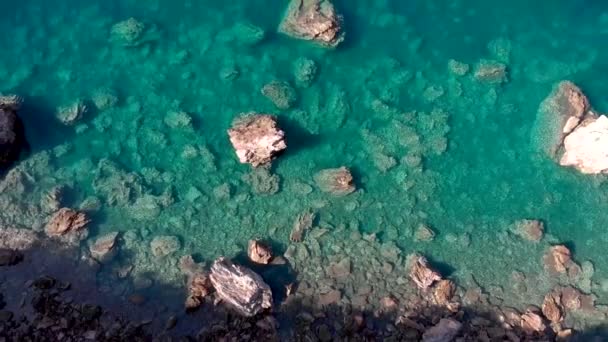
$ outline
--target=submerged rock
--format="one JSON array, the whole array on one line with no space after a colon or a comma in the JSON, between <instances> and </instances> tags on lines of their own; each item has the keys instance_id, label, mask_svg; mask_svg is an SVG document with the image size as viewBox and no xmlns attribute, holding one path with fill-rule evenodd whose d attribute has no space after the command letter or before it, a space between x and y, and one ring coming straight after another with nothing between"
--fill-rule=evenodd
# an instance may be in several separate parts
<instances>
[{"instance_id":1,"label":"submerged rock","mask_svg":"<svg viewBox=\"0 0 608 342\"><path fill-rule=\"evenodd\" d=\"M69 105L64 106L60 107L57 111L57 117L62 123L66 125L71 126L75 124L80 120L81 120L84 115L89 110L82 100L77 100L77 101Z\"/></svg>"},{"instance_id":2,"label":"submerged rock","mask_svg":"<svg viewBox=\"0 0 608 342\"><path fill-rule=\"evenodd\" d=\"M309 229L312 228L315 217L316 219L316 214L310 211L306 211L298 215L294 223L294 225L290 234L290 240L294 242L301 242L303 238L304 232Z\"/></svg>"},{"instance_id":3,"label":"submerged rock","mask_svg":"<svg viewBox=\"0 0 608 342\"><path fill-rule=\"evenodd\" d=\"M573 262L570 250L566 247L562 245L557 245L551 247L544 256L543 259L545 268L551 273L555 275L567 272L571 274L570 269L575 268L578 270L580 267Z\"/></svg>"},{"instance_id":4,"label":"submerged rock","mask_svg":"<svg viewBox=\"0 0 608 342\"><path fill-rule=\"evenodd\" d=\"M17 114L17 111L20 105L20 99L15 96L0 96L0 170L4 169L18 159L21 151L23 147L26 143L23 125Z\"/></svg>"},{"instance_id":5,"label":"submerged rock","mask_svg":"<svg viewBox=\"0 0 608 342\"><path fill-rule=\"evenodd\" d=\"M156 257L162 258L174 253L181 248L181 244L179 240L176 236L157 236L151 241L150 246L152 254Z\"/></svg>"},{"instance_id":6,"label":"submerged rock","mask_svg":"<svg viewBox=\"0 0 608 342\"><path fill-rule=\"evenodd\" d=\"M334 6L329 0L291 0L286 13L279 27L279 31L294 38L317 42L323 46L328 47L335 47L344 40L344 33L342 29L342 17L336 13Z\"/></svg>"},{"instance_id":7,"label":"submerged rock","mask_svg":"<svg viewBox=\"0 0 608 342\"><path fill-rule=\"evenodd\" d=\"M507 81L507 68L505 64L496 61L486 60L481 60L477 65L474 76L478 81L486 83L495 84L499 84Z\"/></svg>"},{"instance_id":8,"label":"submerged rock","mask_svg":"<svg viewBox=\"0 0 608 342\"><path fill-rule=\"evenodd\" d=\"M451 318L443 318L434 326L425 331L422 337L422 342L448 342L453 340L462 328L462 323L459 322Z\"/></svg>"},{"instance_id":9,"label":"submerged rock","mask_svg":"<svg viewBox=\"0 0 608 342\"><path fill-rule=\"evenodd\" d=\"M95 259L101 262L107 261L111 259L115 256L117 252L116 245L116 240L118 236L119 232L112 232L98 238L90 247L91 256Z\"/></svg>"},{"instance_id":10,"label":"submerged rock","mask_svg":"<svg viewBox=\"0 0 608 342\"><path fill-rule=\"evenodd\" d=\"M345 167L339 167L341 168L325 169L320 171L314 175L315 182L321 191L329 193L336 196L344 196L350 194L356 190L351 172Z\"/></svg>"},{"instance_id":11,"label":"submerged rock","mask_svg":"<svg viewBox=\"0 0 608 342\"><path fill-rule=\"evenodd\" d=\"M535 242L539 242L542 238L544 234L544 225L541 221L537 220L521 220L516 222L513 228L513 233L526 240Z\"/></svg>"},{"instance_id":12,"label":"submerged rock","mask_svg":"<svg viewBox=\"0 0 608 342\"><path fill-rule=\"evenodd\" d=\"M253 316L264 310L272 307L272 293L270 288L263 280L260 276L251 270L242 266L234 264L226 258L219 258L213 264L211 268L210 280L219 298L228 303L236 309L236 311L245 316Z\"/></svg>"},{"instance_id":13,"label":"submerged rock","mask_svg":"<svg viewBox=\"0 0 608 342\"><path fill-rule=\"evenodd\" d=\"M521 320L520 324L523 330L529 334L536 333L540 333L544 332L547 328L543 319L540 315L532 311L528 311L521 316Z\"/></svg>"},{"instance_id":14,"label":"submerged rock","mask_svg":"<svg viewBox=\"0 0 608 342\"><path fill-rule=\"evenodd\" d=\"M287 147L284 138L284 132L277 127L276 119L272 116L263 114L249 113L240 117L234 121L232 128L227 131L231 142L241 163L248 163L255 167L269 163L282 151Z\"/></svg>"},{"instance_id":15,"label":"submerged rock","mask_svg":"<svg viewBox=\"0 0 608 342\"><path fill-rule=\"evenodd\" d=\"M199 307L207 296L213 291L213 287L210 280L209 276L203 272L199 272L189 277L188 284L188 289L189 293L185 304L186 310L190 311L194 310Z\"/></svg>"},{"instance_id":16,"label":"submerged rock","mask_svg":"<svg viewBox=\"0 0 608 342\"><path fill-rule=\"evenodd\" d=\"M90 221L85 214L68 208L61 208L50 219L45 228L45 232L50 236L58 236L73 232L77 232L83 229Z\"/></svg>"},{"instance_id":17,"label":"submerged rock","mask_svg":"<svg viewBox=\"0 0 608 342\"><path fill-rule=\"evenodd\" d=\"M313 82L316 76L317 72L317 67L316 63L312 60L307 58L298 58L294 63L294 74L296 85L302 87L306 88L310 86Z\"/></svg>"},{"instance_id":18,"label":"submerged rock","mask_svg":"<svg viewBox=\"0 0 608 342\"><path fill-rule=\"evenodd\" d=\"M110 33L110 41L125 47L137 47L141 45L158 39L159 37L156 27L153 25L148 25L143 23L132 17L128 19L117 23L112 26Z\"/></svg>"},{"instance_id":19,"label":"submerged rock","mask_svg":"<svg viewBox=\"0 0 608 342\"><path fill-rule=\"evenodd\" d=\"M431 269L426 258L419 255L415 254L408 257L408 262L410 271L409 274L410 277L419 288L425 290L429 288L437 281L443 280L441 276L436 270Z\"/></svg>"},{"instance_id":20,"label":"submerged rock","mask_svg":"<svg viewBox=\"0 0 608 342\"><path fill-rule=\"evenodd\" d=\"M424 242L432 241L435 237L435 232L431 228L424 224L420 224L416 230L414 234L414 239L415 241Z\"/></svg>"},{"instance_id":21,"label":"submerged rock","mask_svg":"<svg viewBox=\"0 0 608 342\"><path fill-rule=\"evenodd\" d=\"M268 98L277 108L285 110L291 108L296 101L297 97L296 93L289 83L281 81L272 81L262 87L261 92L264 96Z\"/></svg>"},{"instance_id":22,"label":"submerged rock","mask_svg":"<svg viewBox=\"0 0 608 342\"><path fill-rule=\"evenodd\" d=\"M262 264L267 264L271 261L273 257L272 253L272 249L267 245L257 240L250 240L248 243L248 255L249 259L255 263Z\"/></svg>"},{"instance_id":23,"label":"submerged rock","mask_svg":"<svg viewBox=\"0 0 608 342\"><path fill-rule=\"evenodd\" d=\"M445 279L439 281L435 286L433 295L436 303L439 305L448 305L454 296L456 289L456 285L450 280Z\"/></svg>"}]
</instances>

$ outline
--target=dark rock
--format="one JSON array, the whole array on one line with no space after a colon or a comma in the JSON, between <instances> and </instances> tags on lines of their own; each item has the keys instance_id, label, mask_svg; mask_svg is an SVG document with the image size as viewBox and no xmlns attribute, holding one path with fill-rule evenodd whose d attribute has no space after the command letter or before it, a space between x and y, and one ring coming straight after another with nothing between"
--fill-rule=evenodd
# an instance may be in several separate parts
<instances>
[{"instance_id":1,"label":"dark rock","mask_svg":"<svg viewBox=\"0 0 608 342\"><path fill-rule=\"evenodd\" d=\"M49 276L44 276L40 278L39 278L33 282L33 286L37 288L42 290L46 290L50 289L54 287L56 283L55 279Z\"/></svg>"},{"instance_id":2,"label":"dark rock","mask_svg":"<svg viewBox=\"0 0 608 342\"><path fill-rule=\"evenodd\" d=\"M21 151L26 144L26 142L23 125L17 114L20 102L19 98L12 96L0 96L0 170L4 169L18 159Z\"/></svg>"},{"instance_id":3,"label":"dark rock","mask_svg":"<svg viewBox=\"0 0 608 342\"><path fill-rule=\"evenodd\" d=\"M23 260L23 254L20 252L14 250L8 249L0 249L0 266L11 266L15 265L19 263Z\"/></svg>"},{"instance_id":4,"label":"dark rock","mask_svg":"<svg viewBox=\"0 0 608 342\"><path fill-rule=\"evenodd\" d=\"M266 284L260 276L251 270L242 266L234 264L226 258L219 258L213 264L211 268L210 280L219 298L228 303L238 312L245 316L252 316L264 310L272 307L272 295L270 287Z\"/></svg>"},{"instance_id":5,"label":"dark rock","mask_svg":"<svg viewBox=\"0 0 608 342\"><path fill-rule=\"evenodd\" d=\"M93 320L97 318L102 314L102 310L100 306L91 304L85 304L81 306L81 313L82 317L86 320Z\"/></svg>"}]
</instances>

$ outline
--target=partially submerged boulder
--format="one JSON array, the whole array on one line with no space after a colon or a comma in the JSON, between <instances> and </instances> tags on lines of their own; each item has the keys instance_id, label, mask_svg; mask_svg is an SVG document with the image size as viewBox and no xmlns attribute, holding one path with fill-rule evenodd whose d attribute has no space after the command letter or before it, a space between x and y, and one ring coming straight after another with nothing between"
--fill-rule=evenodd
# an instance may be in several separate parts
<instances>
[{"instance_id":1,"label":"partially submerged boulder","mask_svg":"<svg viewBox=\"0 0 608 342\"><path fill-rule=\"evenodd\" d=\"M234 121L232 128L227 131L231 142L241 163L248 163L255 167L269 163L282 151L287 147L284 138L284 132L278 128L275 117L269 115L252 113L248 113L240 117Z\"/></svg>"},{"instance_id":2,"label":"partially submerged boulder","mask_svg":"<svg viewBox=\"0 0 608 342\"><path fill-rule=\"evenodd\" d=\"M437 281L443 280L442 279L441 275L436 271L431 268L426 258L419 255L415 254L408 257L408 262L410 270L409 275L414 282L420 289L425 290L429 288Z\"/></svg>"},{"instance_id":3,"label":"partially submerged boulder","mask_svg":"<svg viewBox=\"0 0 608 342\"><path fill-rule=\"evenodd\" d=\"M74 232L77 232L85 228L90 221L87 217L85 213L75 211L75 210L67 208L61 208L50 219L45 228L46 234L50 236L59 236Z\"/></svg>"},{"instance_id":4,"label":"partially submerged boulder","mask_svg":"<svg viewBox=\"0 0 608 342\"><path fill-rule=\"evenodd\" d=\"M589 101L580 88L569 81L562 81L555 86L552 92L540 105L532 132L531 139L533 146L558 162L563 166L572 166L581 172L587 174L608 173L608 118L603 115L598 115L591 110Z\"/></svg>"},{"instance_id":5,"label":"partially submerged boulder","mask_svg":"<svg viewBox=\"0 0 608 342\"><path fill-rule=\"evenodd\" d=\"M251 270L242 266L233 264L230 260L222 257L216 260L213 264L211 268L210 280L219 298L228 303L238 312L245 316L253 316L264 310L272 307L272 293L270 288L263 280L260 276Z\"/></svg>"},{"instance_id":6,"label":"partially submerged boulder","mask_svg":"<svg viewBox=\"0 0 608 342\"><path fill-rule=\"evenodd\" d=\"M262 264L268 264L272 259L272 249L267 245L260 241L256 240L250 240L248 244L248 255L249 259L255 263Z\"/></svg>"},{"instance_id":7,"label":"partially submerged boulder","mask_svg":"<svg viewBox=\"0 0 608 342\"><path fill-rule=\"evenodd\" d=\"M315 182L321 191L329 193L336 196L344 196L350 194L356 190L351 172L345 167L341 167L339 168L325 169L320 171L314 175Z\"/></svg>"},{"instance_id":8,"label":"partially submerged boulder","mask_svg":"<svg viewBox=\"0 0 608 342\"><path fill-rule=\"evenodd\" d=\"M344 33L342 27L342 17L338 15L332 3L328 0L291 0L286 13L279 27L279 31L294 38L312 41L326 47L335 47L341 43L344 39Z\"/></svg>"},{"instance_id":9,"label":"partially submerged boulder","mask_svg":"<svg viewBox=\"0 0 608 342\"><path fill-rule=\"evenodd\" d=\"M549 248L549 249L543 257L544 267L550 274L555 275L563 274L567 273L569 276L573 277L577 276L580 271L580 267L572 259L571 253L569 249L565 246L561 245L557 245Z\"/></svg>"},{"instance_id":10,"label":"partially submerged boulder","mask_svg":"<svg viewBox=\"0 0 608 342\"><path fill-rule=\"evenodd\" d=\"M104 262L109 260L113 258L117 253L116 242L119 232L112 232L98 238L90 247L90 252L92 257L100 262Z\"/></svg>"},{"instance_id":11,"label":"partially submerged boulder","mask_svg":"<svg viewBox=\"0 0 608 342\"><path fill-rule=\"evenodd\" d=\"M26 143L23 125L17 114L17 111L20 105L20 99L15 96L0 96L0 170L4 169L18 159L21 151L23 147Z\"/></svg>"}]
</instances>

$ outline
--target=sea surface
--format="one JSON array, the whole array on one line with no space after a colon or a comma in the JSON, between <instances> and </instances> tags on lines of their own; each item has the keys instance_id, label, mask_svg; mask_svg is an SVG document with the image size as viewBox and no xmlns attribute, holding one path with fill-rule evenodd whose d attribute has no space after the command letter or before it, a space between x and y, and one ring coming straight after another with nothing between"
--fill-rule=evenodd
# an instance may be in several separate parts
<instances>
[{"instance_id":1,"label":"sea surface","mask_svg":"<svg viewBox=\"0 0 608 342\"><path fill-rule=\"evenodd\" d=\"M444 274L464 288L474 286L508 306L541 305L543 296L564 279L553 279L544 271L542 257L551 244L566 244L585 273L577 288L595 297L596 308L608 305L608 184L605 176L584 175L536 153L530 143L531 131L539 106L557 82L569 79L583 89L597 113L608 112L608 2L587 0L523 1L439 0L333 0L344 19L345 42L332 50L276 32L287 5L287 0L186 1L0 0L0 93L20 95L24 100L21 113L30 147L13 169L20 172L21 186L2 186L0 224L42 230L51 213L44 209L45 197L54 187L61 187L63 206L86 210L93 219L83 248L108 232L121 232L120 253L99 275L100 287L126 297L137 289L162 284L184 285L184 279L176 266L180 257L189 254L208 265L218 256L236 256L246 250L249 238L269 239L278 255L290 248L289 234L299 214L314 213L314 230L324 230L310 251L310 263L293 262L299 275L349 253L358 233L379 246L350 259L354 274L358 265L377 259L386 246L396 247L402 256L417 252L428 257ZM239 164L226 132L235 117L251 111L276 115L286 134L288 149L266 170ZM340 198L319 191L313 176L322 169L346 166L354 173L357 192ZM287 82L297 95L290 109L277 108L260 90L271 81ZM512 233L515 222L524 219L542 220L546 233L539 243L527 241ZM506 65L506 78L495 83L477 79L475 70L489 62ZM114 26L131 17L143 25L143 31L133 44L127 44ZM150 252L150 241L159 236L175 236L180 244L161 259ZM68 126L60 120L62 109L80 101L88 110ZM297 80L302 61L315 64L316 72L310 85ZM350 302L349 287L361 285L355 276L340 283L341 303ZM419 241L414 234L422 223L437 234L432 241ZM514 274L534 279L532 284L511 293ZM127 279L118 280L115 270L133 266ZM595 324L594 317L581 317L579 325ZM382 295L399 289L382 283ZM318 283L307 281L313 289L326 275L318 274Z\"/></svg>"}]
</instances>

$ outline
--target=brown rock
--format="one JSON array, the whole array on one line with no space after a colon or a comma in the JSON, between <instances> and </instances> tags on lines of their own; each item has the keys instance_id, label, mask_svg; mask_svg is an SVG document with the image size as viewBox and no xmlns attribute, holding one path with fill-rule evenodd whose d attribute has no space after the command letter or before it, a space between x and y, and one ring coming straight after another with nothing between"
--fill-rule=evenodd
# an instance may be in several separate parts
<instances>
[{"instance_id":1,"label":"brown rock","mask_svg":"<svg viewBox=\"0 0 608 342\"><path fill-rule=\"evenodd\" d=\"M84 228L90 221L85 214L68 208L60 208L51 218L47 224L45 230L48 236L58 236L66 234L72 232L76 232Z\"/></svg>"},{"instance_id":2,"label":"brown rock","mask_svg":"<svg viewBox=\"0 0 608 342\"><path fill-rule=\"evenodd\" d=\"M427 259L425 257L414 254L415 255L410 256L410 260L409 264L410 270L409 276L416 284L419 288L425 290L432 286L434 282L439 281L442 279L441 275L437 272L429 267Z\"/></svg>"},{"instance_id":3,"label":"brown rock","mask_svg":"<svg viewBox=\"0 0 608 342\"><path fill-rule=\"evenodd\" d=\"M540 333L544 332L547 328L541 316L531 311L528 311L521 316L521 326L524 331L530 334L535 333L535 332Z\"/></svg>"},{"instance_id":4,"label":"brown rock","mask_svg":"<svg viewBox=\"0 0 608 342\"><path fill-rule=\"evenodd\" d=\"M563 319L560 294L553 292L546 295L543 302L542 307L542 311L545 317L550 321L555 323L559 322Z\"/></svg>"},{"instance_id":5,"label":"brown rock","mask_svg":"<svg viewBox=\"0 0 608 342\"><path fill-rule=\"evenodd\" d=\"M539 242L542 238L544 234L544 225L541 221L537 220L521 220L516 222L513 230L513 233L526 240L535 242Z\"/></svg>"},{"instance_id":6,"label":"brown rock","mask_svg":"<svg viewBox=\"0 0 608 342\"><path fill-rule=\"evenodd\" d=\"M262 264L268 264L271 260L273 258L272 253L272 249L267 245L259 241L255 240L250 240L248 244L248 255L249 259L255 263Z\"/></svg>"},{"instance_id":7,"label":"brown rock","mask_svg":"<svg viewBox=\"0 0 608 342\"><path fill-rule=\"evenodd\" d=\"M201 272L193 275L189 278L189 282L188 287L189 294L185 304L186 310L190 311L195 309L199 307L202 303L205 298L213 291L213 287L209 278L205 273Z\"/></svg>"},{"instance_id":8,"label":"brown rock","mask_svg":"<svg viewBox=\"0 0 608 342\"><path fill-rule=\"evenodd\" d=\"M235 120L231 129L227 130L231 142L241 163L248 163L255 167L269 163L275 158L278 153L282 151L287 147L284 138L284 132L277 127L276 119L270 115L251 113L243 115Z\"/></svg>"},{"instance_id":9,"label":"brown rock","mask_svg":"<svg viewBox=\"0 0 608 342\"><path fill-rule=\"evenodd\" d=\"M434 298L436 303L440 305L446 305L450 302L454 295L456 290L455 284L450 280L444 279L446 280L441 280L435 285L434 292Z\"/></svg>"},{"instance_id":10,"label":"brown rock","mask_svg":"<svg viewBox=\"0 0 608 342\"><path fill-rule=\"evenodd\" d=\"M252 316L264 310L272 307L272 295L270 287L266 284L260 276L251 270L242 266L234 264L227 259L222 257L216 260L213 264L211 268L210 280L219 298L233 306L236 311L245 316Z\"/></svg>"},{"instance_id":11,"label":"brown rock","mask_svg":"<svg viewBox=\"0 0 608 342\"><path fill-rule=\"evenodd\" d=\"M565 273L571 265L573 263L571 259L571 254L570 250L566 247L562 245L555 245L557 246L552 246L544 256L543 258L545 267L550 273L555 274Z\"/></svg>"},{"instance_id":12,"label":"brown rock","mask_svg":"<svg viewBox=\"0 0 608 342\"><path fill-rule=\"evenodd\" d=\"M572 287L566 287L558 289L561 298L561 302L564 307L569 310L577 310L581 308L581 297L584 295L580 291Z\"/></svg>"},{"instance_id":13,"label":"brown rock","mask_svg":"<svg viewBox=\"0 0 608 342\"><path fill-rule=\"evenodd\" d=\"M321 191L329 193L336 196L344 196L350 194L356 190L351 172L345 167L339 167L341 168L325 169L320 171L314 175L315 182Z\"/></svg>"},{"instance_id":14,"label":"brown rock","mask_svg":"<svg viewBox=\"0 0 608 342\"><path fill-rule=\"evenodd\" d=\"M280 25L279 31L295 38L317 42L322 45L328 47L334 47L344 40L344 34L341 27L342 23L342 17L336 14L333 4L328 0L291 0L285 16Z\"/></svg>"}]
</instances>

